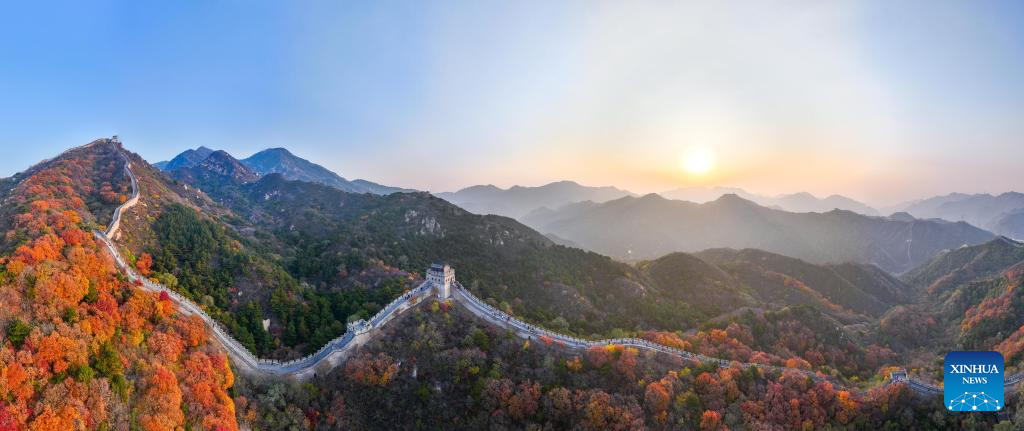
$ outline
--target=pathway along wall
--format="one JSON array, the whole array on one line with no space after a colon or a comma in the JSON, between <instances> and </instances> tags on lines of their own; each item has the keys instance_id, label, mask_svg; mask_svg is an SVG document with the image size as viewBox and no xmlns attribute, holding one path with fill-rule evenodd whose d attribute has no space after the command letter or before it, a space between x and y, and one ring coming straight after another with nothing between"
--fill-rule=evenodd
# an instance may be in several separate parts
<instances>
[{"instance_id":1,"label":"pathway along wall","mask_svg":"<svg viewBox=\"0 0 1024 431\"><path fill-rule=\"evenodd\" d=\"M398 315L435 296L431 283L425 281L391 302L368 321L362 320L349 324L346 332L323 346L315 353L299 359L288 361L261 359L230 335L227 329L189 299L166 287L143 277L123 259L113 240L119 232L122 213L137 204L140 196L137 180L130 168L131 164L127 156L121 152L133 189L132 197L115 209L113 218L106 232L94 232L95 236L104 243L118 266L132 282L145 290L153 292L165 292L184 314L200 317L227 351L238 369L249 374L293 377L301 381L310 378L319 370L325 372L344 362L350 352L370 339L375 330L385 325ZM754 367L779 372L785 371L788 367L730 361L706 356L636 338L587 340L551 331L522 321L487 304L455 281L452 297L474 315L513 332L519 337L529 339L546 337L564 347L581 350L597 346L619 345L649 350L700 363L716 363L721 367L738 366L745 368ZM930 396L942 394L942 388L909 377L905 370L893 373L883 385L906 382L911 389L920 394ZM817 381L828 381L840 388L846 387L841 382L809 370L791 368ZM1012 392L1024 378L1024 373L1018 373L1005 378L1005 389Z\"/></svg>"}]
</instances>

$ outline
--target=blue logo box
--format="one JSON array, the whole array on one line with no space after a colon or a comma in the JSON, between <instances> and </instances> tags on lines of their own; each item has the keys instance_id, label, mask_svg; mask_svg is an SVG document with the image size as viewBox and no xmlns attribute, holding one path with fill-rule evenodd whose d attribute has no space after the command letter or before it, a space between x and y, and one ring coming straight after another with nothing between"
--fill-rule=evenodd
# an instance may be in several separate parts
<instances>
[{"instance_id":1,"label":"blue logo box","mask_svg":"<svg viewBox=\"0 0 1024 431\"><path fill-rule=\"evenodd\" d=\"M945 407L950 411L1000 411L1004 405L1004 358L999 352L989 351L955 351L947 354L944 361L944 393Z\"/></svg>"}]
</instances>

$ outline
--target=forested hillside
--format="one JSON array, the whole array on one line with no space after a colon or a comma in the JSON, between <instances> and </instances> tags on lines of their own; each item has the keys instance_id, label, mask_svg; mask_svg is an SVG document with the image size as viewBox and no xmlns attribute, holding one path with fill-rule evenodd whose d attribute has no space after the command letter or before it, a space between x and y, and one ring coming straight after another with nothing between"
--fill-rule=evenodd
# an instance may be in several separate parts
<instances>
[{"instance_id":1,"label":"forested hillside","mask_svg":"<svg viewBox=\"0 0 1024 431\"><path fill-rule=\"evenodd\" d=\"M305 385L291 385L285 382L239 382L239 417L253 430L302 429L420 430L437 429L467 430L554 429L592 430L859 429L990 429L998 419L995 415L952 415L944 413L940 404L917 396L901 385L887 386L862 394L838 389L826 382L815 382L798 373L762 373L757 370L686 363L625 347L598 348L579 354L539 340L525 342L449 307L434 305L397 320L392 330L355 354L349 363ZM769 332L741 335L739 328L709 334L702 350L726 349L726 333L767 340L777 335L796 340L803 335L784 324ZM769 326L791 321L792 316L771 316Z\"/></svg>"},{"instance_id":2,"label":"forested hillside","mask_svg":"<svg viewBox=\"0 0 1024 431\"><path fill-rule=\"evenodd\" d=\"M75 148L16 177L3 203L3 256L0 261L0 325L4 337L0 349L0 428L7 430L161 430L184 429L236 430L235 405L228 392L234 383L227 357L208 342L205 326L197 319L180 316L168 298L146 293L128 284L93 237L92 230L104 226L115 206L125 200L130 191L117 145L101 139L85 147Z\"/></svg>"},{"instance_id":3,"label":"forested hillside","mask_svg":"<svg viewBox=\"0 0 1024 431\"><path fill-rule=\"evenodd\" d=\"M916 293L915 303L907 307L898 307L888 312L880 321L879 332L885 344L897 350L924 348L932 359L949 350L996 350L1003 353L1008 374L1024 369L1024 297L1020 290L1024 272L1024 244L1003 238L999 238L977 246L965 247L938 255L929 262L905 274L902 278L913 287ZM934 363L921 367L941 376L940 366Z\"/></svg>"}]
</instances>

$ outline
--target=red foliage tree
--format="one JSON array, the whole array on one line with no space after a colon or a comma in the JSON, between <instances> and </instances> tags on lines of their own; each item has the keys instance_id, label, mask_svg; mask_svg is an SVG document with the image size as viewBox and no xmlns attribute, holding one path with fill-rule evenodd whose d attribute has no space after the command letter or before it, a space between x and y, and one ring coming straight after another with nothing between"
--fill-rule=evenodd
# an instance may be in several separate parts
<instances>
[{"instance_id":1,"label":"red foliage tree","mask_svg":"<svg viewBox=\"0 0 1024 431\"><path fill-rule=\"evenodd\" d=\"M149 276L151 272L151 268L153 264L153 257L148 253L144 252L139 255L136 261L135 265L140 274L144 276Z\"/></svg>"},{"instance_id":2,"label":"red foliage tree","mask_svg":"<svg viewBox=\"0 0 1024 431\"><path fill-rule=\"evenodd\" d=\"M710 431L719 430L724 428L721 424L721 414L716 411L712 410L707 410L702 413L700 424L700 429L704 431Z\"/></svg>"}]
</instances>

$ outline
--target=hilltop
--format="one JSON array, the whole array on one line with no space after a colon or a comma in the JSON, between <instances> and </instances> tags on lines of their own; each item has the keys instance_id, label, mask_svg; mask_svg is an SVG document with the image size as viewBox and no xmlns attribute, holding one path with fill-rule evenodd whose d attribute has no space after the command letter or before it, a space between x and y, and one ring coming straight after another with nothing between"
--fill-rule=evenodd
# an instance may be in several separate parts
<instances>
[{"instance_id":1,"label":"hilltop","mask_svg":"<svg viewBox=\"0 0 1024 431\"><path fill-rule=\"evenodd\" d=\"M234 383L227 357L209 341L203 322L182 315L167 299L143 291L127 282L91 234L94 229L103 229L114 209L131 193L121 146L115 141L104 139L68 151L4 182L13 187L4 194L2 219L4 256L0 260L0 321L5 335L0 349L0 423L5 429L60 430L91 429L169 429L189 427L237 431L234 402L227 393Z\"/></svg>"}]
</instances>

